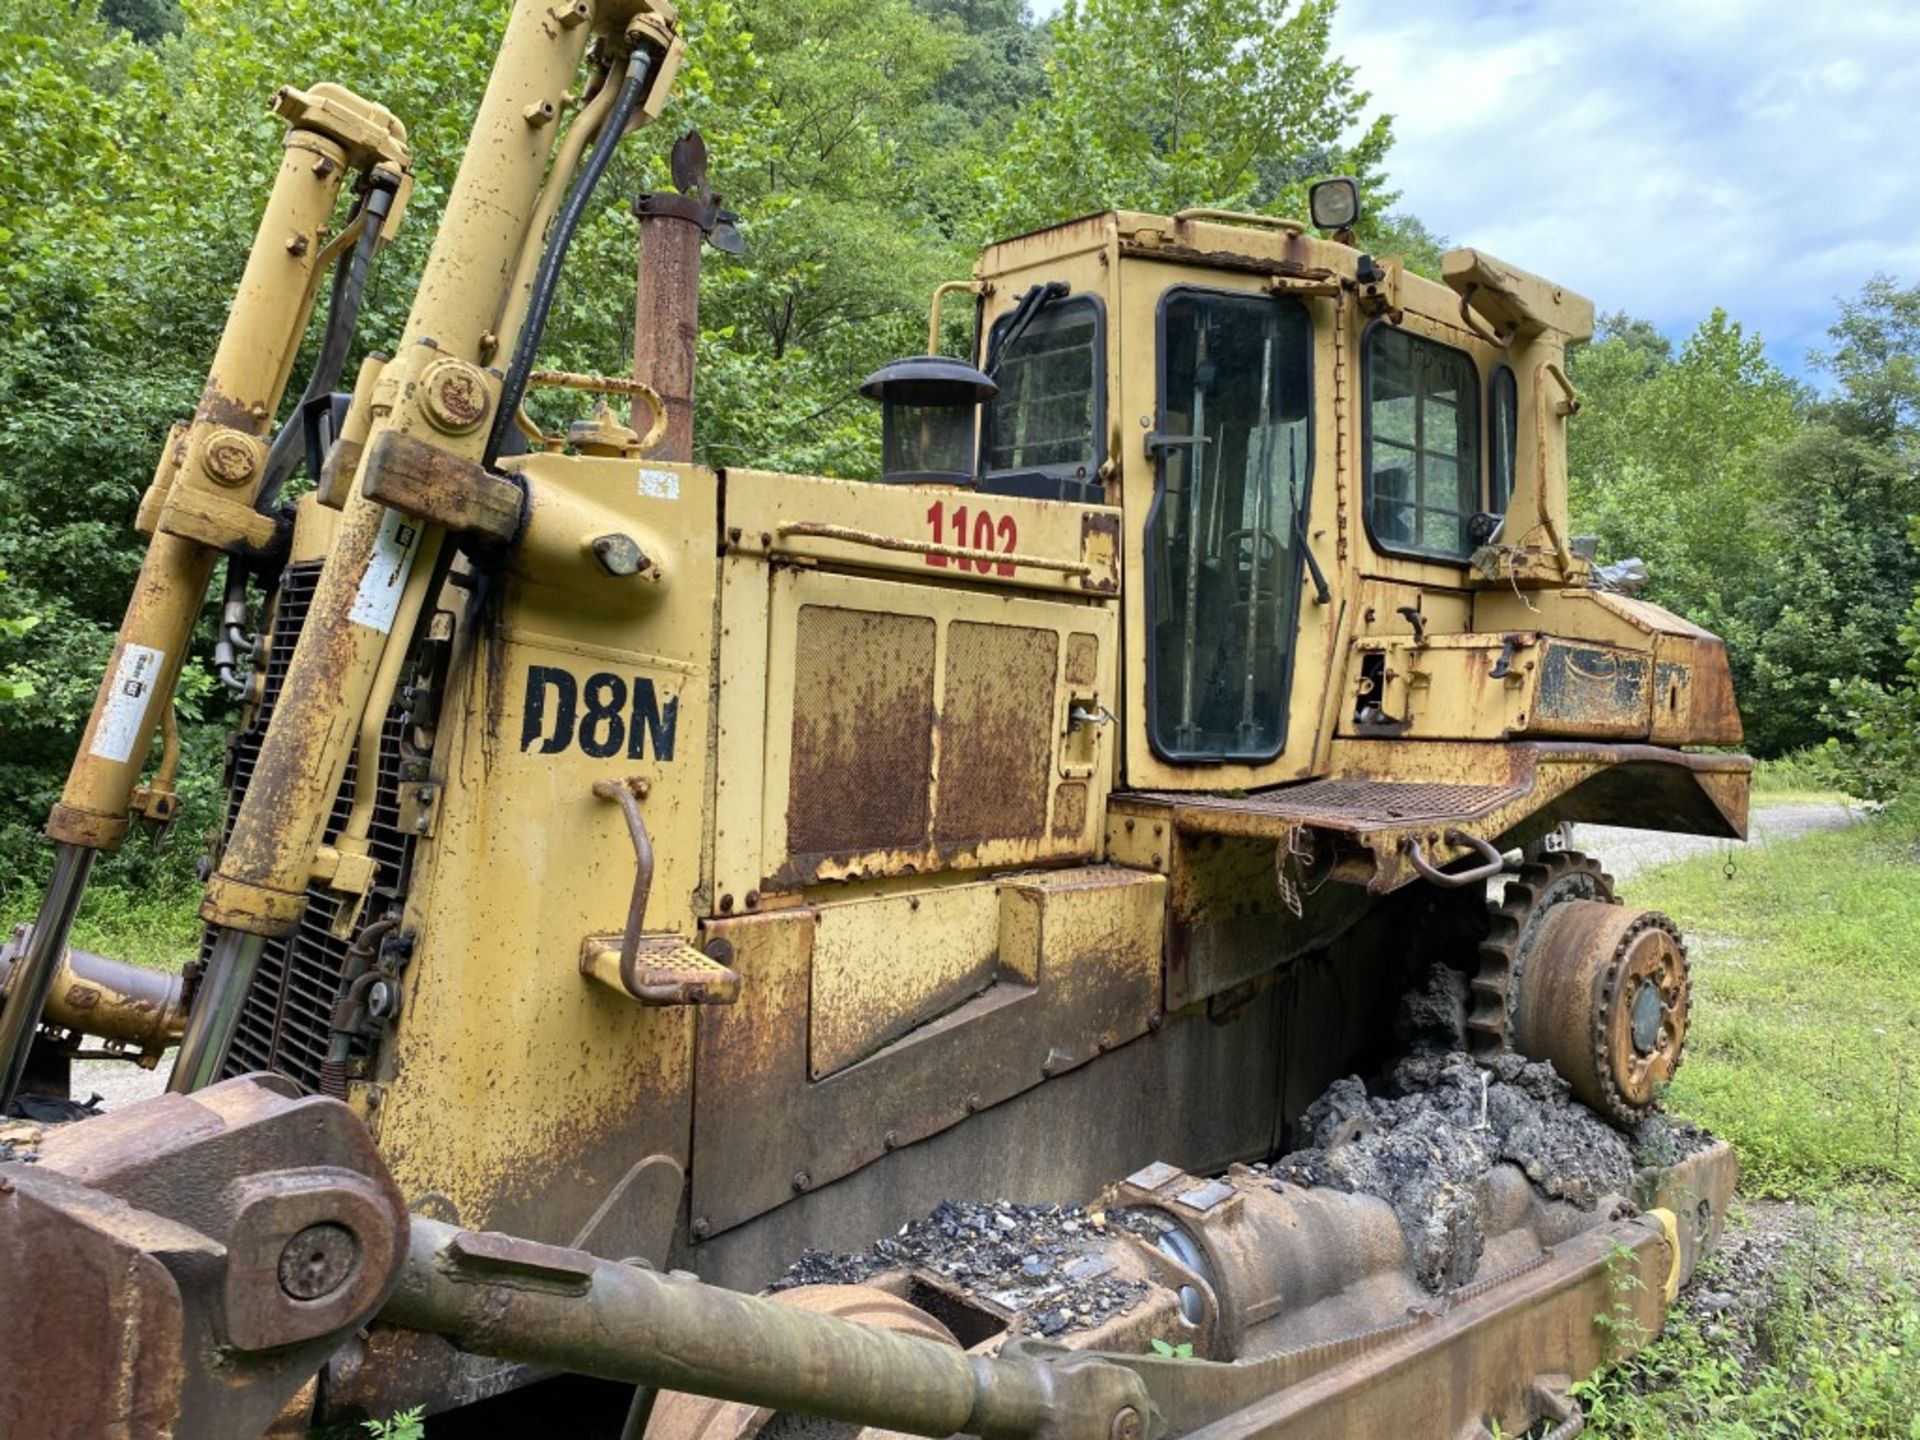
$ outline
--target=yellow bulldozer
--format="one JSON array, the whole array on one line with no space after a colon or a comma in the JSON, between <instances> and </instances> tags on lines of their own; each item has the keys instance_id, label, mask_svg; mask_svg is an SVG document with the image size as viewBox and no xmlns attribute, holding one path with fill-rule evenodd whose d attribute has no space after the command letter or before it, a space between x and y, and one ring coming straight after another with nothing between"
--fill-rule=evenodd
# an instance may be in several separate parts
<instances>
[{"instance_id":1,"label":"yellow bulldozer","mask_svg":"<svg viewBox=\"0 0 1920 1440\"><path fill-rule=\"evenodd\" d=\"M404 127L383 108L327 83L280 93L286 147L198 410L170 434L137 516L150 548L49 833L57 858L39 920L0 955L4 1093L57 1091L83 1043L153 1064L177 1042L166 1095L34 1135L0 1164L0 1432L21 1436L278 1436L424 1406L432 1433L748 1438L794 1425L1037 1440L1577 1433L1570 1384L1644 1340L1718 1233L1735 1178L1730 1149L1656 1115L1688 1030L1688 962L1674 922L1621 903L1600 864L1561 843L1569 821L1742 837L1750 780L1722 642L1615 585L1568 521L1566 349L1592 332L1589 301L1478 251L1453 250L1435 281L1360 249L1352 181L1316 185L1307 223L1213 210L1100 214L997 243L932 299L928 353L884 367L862 387L883 409L880 483L699 465L691 450L700 247L738 239L691 138L675 147L675 189L642 198L636 373L606 378L536 368L560 263L617 142L666 106L683 44L664 0L517 0L402 335L344 378L360 297L413 184ZM228 754L229 807L206 871L203 951L173 982L68 948L93 858L177 811L172 697L220 565L218 664L246 699ZM563 434L528 418L536 387L613 395ZM290 375L323 286L329 293L314 372L289 402ZM939 352L971 305L972 351Z\"/></svg>"}]
</instances>

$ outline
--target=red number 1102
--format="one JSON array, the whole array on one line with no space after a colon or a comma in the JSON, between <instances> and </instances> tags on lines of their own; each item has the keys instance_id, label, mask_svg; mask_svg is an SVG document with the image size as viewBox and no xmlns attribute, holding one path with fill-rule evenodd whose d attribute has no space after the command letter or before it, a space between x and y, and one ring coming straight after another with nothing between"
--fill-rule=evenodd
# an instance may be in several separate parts
<instances>
[{"instance_id":1,"label":"red number 1102","mask_svg":"<svg viewBox=\"0 0 1920 1440\"><path fill-rule=\"evenodd\" d=\"M934 544L1011 554L1017 550L1017 527L1012 515L1002 515L997 518L984 509L971 510L965 506L958 507L948 517L943 501L936 501L926 513ZM963 570L1012 576L1017 568L1012 562L928 553L924 556L928 565L943 569L951 562ZM951 539L947 534L951 524Z\"/></svg>"}]
</instances>

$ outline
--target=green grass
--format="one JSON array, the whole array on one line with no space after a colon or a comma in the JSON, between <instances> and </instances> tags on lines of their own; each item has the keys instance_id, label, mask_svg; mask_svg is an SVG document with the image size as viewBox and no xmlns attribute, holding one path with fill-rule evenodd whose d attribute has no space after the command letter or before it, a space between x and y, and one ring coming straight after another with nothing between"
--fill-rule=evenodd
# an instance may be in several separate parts
<instances>
[{"instance_id":1,"label":"green grass","mask_svg":"<svg viewBox=\"0 0 1920 1440\"><path fill-rule=\"evenodd\" d=\"M1920 1440L1920 999L1920 811L1909 809L1841 830L1737 854L1731 879L1717 856L1651 870L1631 882L1631 901L1673 914L1690 936L1695 994L1687 1056L1667 1098L1667 1108L1732 1140L1741 1154L1743 1194L1794 1200L1791 1237L1765 1279L1765 1303L1737 1324L1679 1312L1669 1332L1630 1363L1580 1387L1593 1435L1632 1440L1681 1435L1726 1440L1777 1436ZM1712 1287L1722 1278L1713 1259L1699 1283Z\"/></svg>"},{"instance_id":2,"label":"green grass","mask_svg":"<svg viewBox=\"0 0 1920 1440\"><path fill-rule=\"evenodd\" d=\"M1756 761L1752 784L1754 795L1761 801L1801 801L1810 800L1839 801L1847 798L1838 787L1838 781L1821 749L1809 748L1773 758Z\"/></svg>"},{"instance_id":3,"label":"green grass","mask_svg":"<svg viewBox=\"0 0 1920 1440\"><path fill-rule=\"evenodd\" d=\"M201 927L197 918L198 891L140 894L113 885L90 886L74 928L72 942L76 947L157 970L176 971L197 952ZM34 920L40 897L21 888L0 902L0 922L9 932L15 924Z\"/></svg>"},{"instance_id":4,"label":"green grass","mask_svg":"<svg viewBox=\"0 0 1920 1440\"><path fill-rule=\"evenodd\" d=\"M1628 888L1631 901L1673 915L1690 937L1695 1000L1686 1057L1668 1097L1669 1107L1731 1139L1740 1151L1746 1193L1805 1197L1848 1182L1893 1182L1920 1193L1920 815L1907 812L1785 843L1733 852L1734 876L1725 878L1719 857L1672 865L1637 876Z\"/></svg>"},{"instance_id":5,"label":"green grass","mask_svg":"<svg viewBox=\"0 0 1920 1440\"><path fill-rule=\"evenodd\" d=\"M1715 1440L1784 1436L1861 1440L1920 1440L1920 1286L1915 1283L1910 1240L1875 1236L1871 1213L1840 1213L1812 1211L1783 1253L1765 1306L1744 1325L1680 1313L1665 1334L1632 1362L1574 1388L1589 1420L1588 1435L1616 1440L1665 1440L1669 1437L1710 1437ZM1710 1262L1704 1284L1715 1279Z\"/></svg>"}]
</instances>

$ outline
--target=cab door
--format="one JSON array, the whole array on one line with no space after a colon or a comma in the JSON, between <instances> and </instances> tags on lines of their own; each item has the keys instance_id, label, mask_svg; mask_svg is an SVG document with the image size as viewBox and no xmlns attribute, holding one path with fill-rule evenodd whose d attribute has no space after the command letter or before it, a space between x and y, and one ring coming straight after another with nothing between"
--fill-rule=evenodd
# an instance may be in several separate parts
<instances>
[{"instance_id":1,"label":"cab door","mask_svg":"<svg viewBox=\"0 0 1920 1440\"><path fill-rule=\"evenodd\" d=\"M1326 723L1331 661L1340 613L1337 596L1322 601L1307 552L1315 547L1322 574L1332 574L1338 504L1333 485L1332 373L1322 354L1330 348L1334 309L1328 299L1272 293L1261 278L1132 260L1123 274L1121 303L1127 335L1121 410L1134 419L1138 449L1124 458L1128 548L1126 785L1133 789L1253 789L1314 775Z\"/></svg>"}]
</instances>

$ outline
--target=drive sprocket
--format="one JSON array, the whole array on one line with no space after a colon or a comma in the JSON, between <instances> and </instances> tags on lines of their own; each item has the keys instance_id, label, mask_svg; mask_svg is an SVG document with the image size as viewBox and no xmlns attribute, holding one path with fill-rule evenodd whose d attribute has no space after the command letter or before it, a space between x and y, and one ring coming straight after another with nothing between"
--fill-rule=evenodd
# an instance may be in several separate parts
<instances>
[{"instance_id":1,"label":"drive sprocket","mask_svg":"<svg viewBox=\"0 0 1920 1440\"><path fill-rule=\"evenodd\" d=\"M1508 881L1500 904L1489 908L1489 932L1478 948L1478 969L1471 982L1465 1031L1468 1048L1476 1057L1485 1058L1511 1050L1512 1019L1519 995L1519 982L1537 938L1541 918L1552 906L1571 900L1590 900L1619 905L1612 880L1596 859L1572 850L1548 851L1524 863Z\"/></svg>"}]
</instances>

